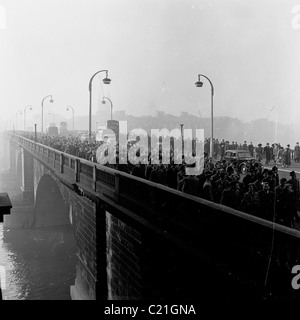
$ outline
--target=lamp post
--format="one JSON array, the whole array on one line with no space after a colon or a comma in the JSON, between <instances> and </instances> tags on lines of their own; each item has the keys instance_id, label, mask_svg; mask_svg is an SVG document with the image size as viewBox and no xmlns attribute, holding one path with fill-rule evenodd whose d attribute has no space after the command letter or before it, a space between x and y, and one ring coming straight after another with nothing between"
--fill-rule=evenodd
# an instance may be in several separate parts
<instances>
[{"instance_id":1,"label":"lamp post","mask_svg":"<svg viewBox=\"0 0 300 320\"><path fill-rule=\"evenodd\" d=\"M32 105L29 105L25 107L24 110L24 131L26 131L26 112L27 108L31 108L28 110L32 110Z\"/></svg>"},{"instance_id":2,"label":"lamp post","mask_svg":"<svg viewBox=\"0 0 300 320\"><path fill-rule=\"evenodd\" d=\"M69 111L71 107L73 115L73 119L72 117L73 120L73 134L74 132L74 108L71 106L67 106L66 110Z\"/></svg>"},{"instance_id":3,"label":"lamp post","mask_svg":"<svg viewBox=\"0 0 300 320\"><path fill-rule=\"evenodd\" d=\"M16 120L15 129L17 132L17 116L18 114L22 115L22 111L17 111L16 116Z\"/></svg>"},{"instance_id":4,"label":"lamp post","mask_svg":"<svg viewBox=\"0 0 300 320\"><path fill-rule=\"evenodd\" d=\"M41 104L42 108L42 112L41 127L41 131L43 134L43 112L44 102L46 99L46 98L50 97L50 103L53 103L54 101L52 97L52 95L47 95L49 96L44 97Z\"/></svg>"},{"instance_id":5,"label":"lamp post","mask_svg":"<svg viewBox=\"0 0 300 320\"><path fill-rule=\"evenodd\" d=\"M104 99L108 99L106 100L110 101L111 107L111 120L113 120L112 116L113 104L111 100L107 97L103 97L102 104L105 104L106 103Z\"/></svg>"},{"instance_id":6,"label":"lamp post","mask_svg":"<svg viewBox=\"0 0 300 320\"><path fill-rule=\"evenodd\" d=\"M111 81L108 77L108 70L101 70L97 72L91 77L91 78L89 82L89 126L88 141L90 145L92 138L91 140L92 124L92 81L96 75L102 72L106 72L106 76L103 80L103 83L106 84L110 84L111 82Z\"/></svg>"},{"instance_id":7,"label":"lamp post","mask_svg":"<svg viewBox=\"0 0 300 320\"><path fill-rule=\"evenodd\" d=\"M181 133L182 145L182 159L184 159L184 137L183 128L184 124L180 124L181 129Z\"/></svg>"},{"instance_id":8,"label":"lamp post","mask_svg":"<svg viewBox=\"0 0 300 320\"><path fill-rule=\"evenodd\" d=\"M198 81L195 83L196 87L201 87L203 86L203 82L201 82L200 77L202 76L208 80L211 86L211 132L210 149L210 157L212 160L213 156L213 121L213 104L214 88L212 83L210 79L206 76L202 74L198 74Z\"/></svg>"}]
</instances>

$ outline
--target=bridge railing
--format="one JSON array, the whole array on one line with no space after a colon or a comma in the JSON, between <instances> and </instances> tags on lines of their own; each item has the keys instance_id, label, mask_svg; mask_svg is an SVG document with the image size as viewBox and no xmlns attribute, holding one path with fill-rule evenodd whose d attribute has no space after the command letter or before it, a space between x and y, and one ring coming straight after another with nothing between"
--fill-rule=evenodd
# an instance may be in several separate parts
<instances>
[{"instance_id":1,"label":"bridge railing","mask_svg":"<svg viewBox=\"0 0 300 320\"><path fill-rule=\"evenodd\" d=\"M264 287L268 266L271 266L269 276L271 282L275 284L277 275L283 275L286 283L290 283L291 274L286 272L285 265L300 264L300 232L242 212L192 196L146 180L70 155L19 136L12 135L11 139L16 143L22 146L59 174L72 178L77 184L108 197L120 206L136 214L141 219L157 227L157 232L163 236L169 234L185 242L192 255L199 251L209 262L212 256L216 258L220 272L224 272L233 277L240 277L240 281L245 281L253 284L253 287Z\"/></svg>"}]
</instances>

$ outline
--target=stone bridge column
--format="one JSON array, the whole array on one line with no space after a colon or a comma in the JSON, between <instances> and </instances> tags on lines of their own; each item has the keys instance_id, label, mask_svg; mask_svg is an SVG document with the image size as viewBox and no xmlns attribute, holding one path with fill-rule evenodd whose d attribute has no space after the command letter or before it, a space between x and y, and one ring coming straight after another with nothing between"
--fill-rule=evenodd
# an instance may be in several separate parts
<instances>
[{"instance_id":1,"label":"stone bridge column","mask_svg":"<svg viewBox=\"0 0 300 320\"><path fill-rule=\"evenodd\" d=\"M9 149L9 162L10 174L15 175L16 175L17 169L17 148L15 144L11 141L10 140Z\"/></svg>"},{"instance_id":2,"label":"stone bridge column","mask_svg":"<svg viewBox=\"0 0 300 320\"><path fill-rule=\"evenodd\" d=\"M21 148L22 164L22 184L21 189L23 193L23 200L25 200L33 203L34 201L34 174L33 163L33 159L32 155L25 150L26 149Z\"/></svg>"}]
</instances>

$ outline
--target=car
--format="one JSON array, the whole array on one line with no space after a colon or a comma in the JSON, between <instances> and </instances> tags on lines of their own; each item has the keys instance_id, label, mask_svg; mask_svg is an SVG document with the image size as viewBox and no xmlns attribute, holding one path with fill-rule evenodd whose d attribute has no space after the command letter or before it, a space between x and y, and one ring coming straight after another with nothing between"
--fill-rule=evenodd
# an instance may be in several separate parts
<instances>
[{"instance_id":1,"label":"car","mask_svg":"<svg viewBox=\"0 0 300 320\"><path fill-rule=\"evenodd\" d=\"M246 174L251 166L252 165L256 162L255 158L251 157L250 153L248 151L244 150L226 150L223 159L229 164L235 162L236 162L238 170L243 174Z\"/></svg>"}]
</instances>

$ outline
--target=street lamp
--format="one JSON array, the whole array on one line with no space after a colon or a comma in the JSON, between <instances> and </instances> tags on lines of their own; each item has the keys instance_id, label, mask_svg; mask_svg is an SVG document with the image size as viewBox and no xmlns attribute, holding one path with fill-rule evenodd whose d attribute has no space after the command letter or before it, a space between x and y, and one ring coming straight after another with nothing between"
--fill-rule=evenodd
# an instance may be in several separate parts
<instances>
[{"instance_id":1,"label":"street lamp","mask_svg":"<svg viewBox=\"0 0 300 320\"><path fill-rule=\"evenodd\" d=\"M102 80L104 84L109 84L111 83L111 79L108 78L108 70L101 70L97 72L91 77L91 78L89 82L89 134L88 139L89 145L91 142L92 122L92 81L96 75L102 72L106 72L106 77Z\"/></svg>"},{"instance_id":2,"label":"street lamp","mask_svg":"<svg viewBox=\"0 0 300 320\"><path fill-rule=\"evenodd\" d=\"M43 99L41 104L42 108L42 114L41 129L42 134L43 132L43 109L44 105L43 105L46 98L50 97L50 103L53 103L54 101L52 97L52 95L47 95L49 96L44 97L44 99Z\"/></svg>"},{"instance_id":3,"label":"street lamp","mask_svg":"<svg viewBox=\"0 0 300 320\"><path fill-rule=\"evenodd\" d=\"M214 88L212 83L210 79L206 76L202 74L198 74L198 81L195 83L196 87L201 87L203 86L203 82L201 82L200 77L202 76L208 80L211 86L211 132L210 149L210 157L212 160L213 156L213 104Z\"/></svg>"},{"instance_id":4,"label":"street lamp","mask_svg":"<svg viewBox=\"0 0 300 320\"><path fill-rule=\"evenodd\" d=\"M16 122L15 129L17 132L17 116L18 114L22 115L22 111L17 111L16 116Z\"/></svg>"},{"instance_id":5,"label":"street lamp","mask_svg":"<svg viewBox=\"0 0 300 320\"><path fill-rule=\"evenodd\" d=\"M24 131L26 131L26 111L28 107L30 109L28 110L32 110L32 105L29 105L25 107L24 110Z\"/></svg>"},{"instance_id":6,"label":"street lamp","mask_svg":"<svg viewBox=\"0 0 300 320\"><path fill-rule=\"evenodd\" d=\"M113 104L111 100L107 97L103 97L102 104L105 104L106 103L104 99L108 99L106 100L110 101L111 107L111 120L113 120L112 116Z\"/></svg>"},{"instance_id":7,"label":"street lamp","mask_svg":"<svg viewBox=\"0 0 300 320\"><path fill-rule=\"evenodd\" d=\"M67 106L66 110L69 111L71 107L73 114L73 133L74 131L74 108L71 106Z\"/></svg>"},{"instance_id":8,"label":"street lamp","mask_svg":"<svg viewBox=\"0 0 300 320\"><path fill-rule=\"evenodd\" d=\"M183 130L184 124L180 124L181 129L181 133L182 145L182 159L184 159L184 134Z\"/></svg>"}]
</instances>

